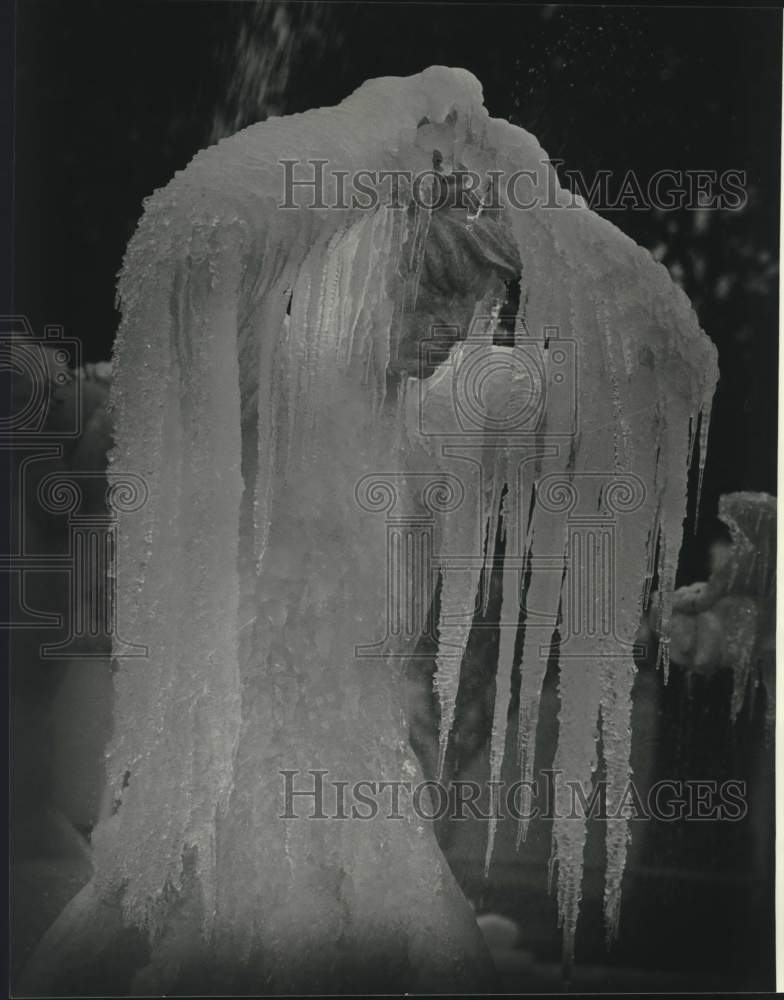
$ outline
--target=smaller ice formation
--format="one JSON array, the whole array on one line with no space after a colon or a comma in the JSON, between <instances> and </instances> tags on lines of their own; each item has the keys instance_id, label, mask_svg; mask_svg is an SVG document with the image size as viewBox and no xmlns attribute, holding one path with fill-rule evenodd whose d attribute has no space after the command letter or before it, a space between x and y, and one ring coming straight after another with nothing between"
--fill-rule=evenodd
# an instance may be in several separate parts
<instances>
[{"instance_id":1,"label":"smaller ice formation","mask_svg":"<svg viewBox=\"0 0 784 1000\"><path fill-rule=\"evenodd\" d=\"M671 660L694 675L711 676L721 669L731 669L734 675L730 712L734 721L761 684L766 692L766 730L772 735L775 693L776 498L764 493L741 492L721 496L718 517L729 527L731 542L714 545L712 570L708 580L679 588L673 595L673 610L670 633Z\"/></svg>"}]
</instances>

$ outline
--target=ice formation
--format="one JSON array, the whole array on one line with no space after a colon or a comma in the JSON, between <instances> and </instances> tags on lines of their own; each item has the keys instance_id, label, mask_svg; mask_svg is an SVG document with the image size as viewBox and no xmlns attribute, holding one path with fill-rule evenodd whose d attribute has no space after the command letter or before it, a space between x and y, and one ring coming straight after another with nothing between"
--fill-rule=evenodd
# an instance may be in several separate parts
<instances>
[{"instance_id":1,"label":"ice formation","mask_svg":"<svg viewBox=\"0 0 784 1000\"><path fill-rule=\"evenodd\" d=\"M672 660L692 675L711 676L723 667L732 670L734 677L729 716L735 721L746 703L752 704L755 691L762 683L766 696L766 734L772 738L775 695L775 562L776 498L764 493L740 492L720 497L718 516L729 528L732 543L718 543L714 548L713 566L708 580L679 588L673 595L671 638Z\"/></svg>"},{"instance_id":2,"label":"ice formation","mask_svg":"<svg viewBox=\"0 0 784 1000\"><path fill-rule=\"evenodd\" d=\"M482 952L474 921L427 827L408 809L402 822L280 821L280 769L325 769L345 782L421 777L407 742L400 687L403 640L392 636L379 658L357 657L355 648L387 636L388 515L434 525L434 560L442 581L437 675L443 765L465 644L499 518L505 546L502 627L491 760L492 778L501 775L514 656L521 656L519 761L522 777L532 778L540 691L551 646L559 649L561 706L556 768L588 786L601 740L611 799L620 797L629 775L632 644L654 577L665 636L685 510L687 469L698 426L706 427L717 362L686 298L648 253L564 192L533 135L487 115L478 81L463 70L434 67L412 78L371 80L340 105L255 125L203 152L150 200L127 254L118 291L123 317L116 348L114 468L144 475L151 502L124 525L118 558L119 612L127 640L149 646L148 662L117 662L115 730L107 765L117 811L96 831L96 891L104 900L119 892L125 920L149 929L153 953L136 986L169 988L200 963L221 989L243 980L277 990L362 984L358 955L385 987L466 986ZM325 203L335 205L340 172L377 171L497 172L500 206L428 209L390 206L384 185L376 208L312 208L313 189L295 188L296 208L284 209L281 160L326 160ZM555 821L552 853L566 958L571 959L580 902L584 824ZM609 934L617 929L628 831L621 816L608 822L605 912ZM521 290L512 343L497 338L499 309L509 280L519 278ZM503 178L528 170L530 209L510 206ZM184 933L180 899L195 892L199 925ZM434 579L409 602L429 605ZM425 340L433 363L418 368Z\"/></svg>"}]
</instances>

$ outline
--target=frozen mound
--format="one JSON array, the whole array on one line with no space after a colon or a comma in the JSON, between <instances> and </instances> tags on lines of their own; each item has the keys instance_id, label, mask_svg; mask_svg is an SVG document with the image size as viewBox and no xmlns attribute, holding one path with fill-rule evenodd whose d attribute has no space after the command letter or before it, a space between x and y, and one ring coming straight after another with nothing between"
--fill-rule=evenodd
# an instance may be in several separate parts
<instances>
[{"instance_id":1,"label":"frozen mound","mask_svg":"<svg viewBox=\"0 0 784 1000\"><path fill-rule=\"evenodd\" d=\"M695 447L703 458L717 359L685 296L650 255L563 190L533 135L487 115L478 81L465 71L436 66L410 78L371 80L338 106L266 121L206 149L150 199L128 250L119 285L122 320L115 351L113 468L143 475L151 501L123 523L117 569L123 640L149 646L147 662L117 660L115 730L107 764L115 810L96 832L96 874L89 898L120 900L124 922L148 930L151 959L133 983L153 992L194 981L222 991L249 983L279 992L310 988L469 988L482 964L482 940L427 824L408 805L401 821L280 820L280 771L324 769L340 781L416 779L422 775L405 739L399 664L417 636L389 603L388 579L403 580L403 603L419 622L441 577L438 666L442 767L454 711L462 653L499 522L505 541L504 592L490 776L500 777L513 664L520 661L519 775L531 781L540 693L550 648L559 648L560 726L555 768L590 787L601 737L611 815L628 782L633 644L654 577L658 578L660 630L666 636L686 502L687 470ZM585 824L556 819L552 853L567 962L571 958L580 900ZM465 170L484 180L468 198L427 209L406 185L397 201L384 180L362 204L341 207L341 186L360 172L427 174L428 191L463 190ZM610 936L617 930L628 830L621 816L608 822L605 915ZM401 556L392 521L428 525L432 573ZM67 910L37 957L38 981L52 982L69 933ZM311 185L285 190L286 161L297 161L293 177L309 176L308 158L327 163L320 208ZM526 171L512 199L507 179ZM74 926L84 936L84 899Z\"/></svg>"}]
</instances>

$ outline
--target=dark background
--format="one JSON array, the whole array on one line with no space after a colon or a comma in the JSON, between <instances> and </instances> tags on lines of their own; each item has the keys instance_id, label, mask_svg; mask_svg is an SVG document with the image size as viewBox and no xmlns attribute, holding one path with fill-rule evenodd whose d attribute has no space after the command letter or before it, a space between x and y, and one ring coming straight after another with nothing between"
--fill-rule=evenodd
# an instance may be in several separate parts
<instances>
[{"instance_id":1,"label":"dark background","mask_svg":"<svg viewBox=\"0 0 784 1000\"><path fill-rule=\"evenodd\" d=\"M772 9L620 8L470 4L290 4L277 16L273 8L226 2L21 2L17 11L16 164L16 311L27 314L36 330L54 322L82 341L86 361L109 358L118 318L114 305L115 276L146 197L213 138L272 113L288 113L336 103L371 76L412 74L433 63L466 67L482 81L489 112L532 130L548 153L589 178L601 168L619 177L634 168L643 183L659 169L745 170L749 203L741 212L611 212L607 217L662 258L695 304L702 326L718 346L721 372L712 425L700 531L684 547L680 581L705 578L707 545L723 531L714 517L719 494L737 490L776 491L776 450L781 12ZM636 965L723 970L736 985L759 989L770 984L772 904L770 844L749 835L721 846L706 838L681 843L653 838L657 855L625 894L622 939L612 961ZM690 709L677 679L654 700L665 720L660 773L755 774L760 782L759 731L752 722L733 731L716 712L721 693ZM284 60L260 75L252 54L278 45ZM237 80L265 80L264 92L250 97L237 88ZM679 866L695 876L683 885L660 874ZM577 949L599 957L602 945L589 941L585 931ZM718 878L729 865L730 883Z\"/></svg>"}]
</instances>

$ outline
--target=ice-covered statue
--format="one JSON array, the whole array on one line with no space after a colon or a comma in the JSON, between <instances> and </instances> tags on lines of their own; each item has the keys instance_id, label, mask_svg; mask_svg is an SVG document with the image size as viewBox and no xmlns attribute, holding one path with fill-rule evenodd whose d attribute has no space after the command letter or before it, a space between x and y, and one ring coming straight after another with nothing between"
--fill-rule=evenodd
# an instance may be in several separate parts
<instances>
[{"instance_id":1,"label":"ice-covered statue","mask_svg":"<svg viewBox=\"0 0 784 1000\"><path fill-rule=\"evenodd\" d=\"M150 199L127 253L118 289L123 319L115 348L113 470L143 475L150 502L122 521L117 565L118 620L124 642L148 646L147 660L115 660L114 734L106 755L111 808L94 833L95 875L50 929L27 971L26 984L39 991L238 992L467 990L488 983L486 953L474 919L419 808L401 793L397 819L347 799L343 819L334 783L420 782L423 776L407 740L402 669L439 591L437 688L443 764L457 693L461 657L498 537L504 541L503 602L490 777L500 776L515 655L522 664L518 750L521 777L531 779L540 690L551 651L559 656L560 727L555 767L589 786L601 737L611 814L628 782L634 638L656 582L659 626L665 636L685 513L687 472L695 447L703 454L717 359L686 298L649 254L563 189L533 135L486 114L478 81L463 70L435 67L411 78L371 80L337 107L265 121L205 150ZM585 824L555 820L552 854L566 958L571 956L580 900ZM605 913L609 936L617 929L628 829L621 809L607 823ZM313 794L286 804L284 788L314 791L314 771L323 772L326 817L312 819Z\"/></svg>"}]
</instances>

